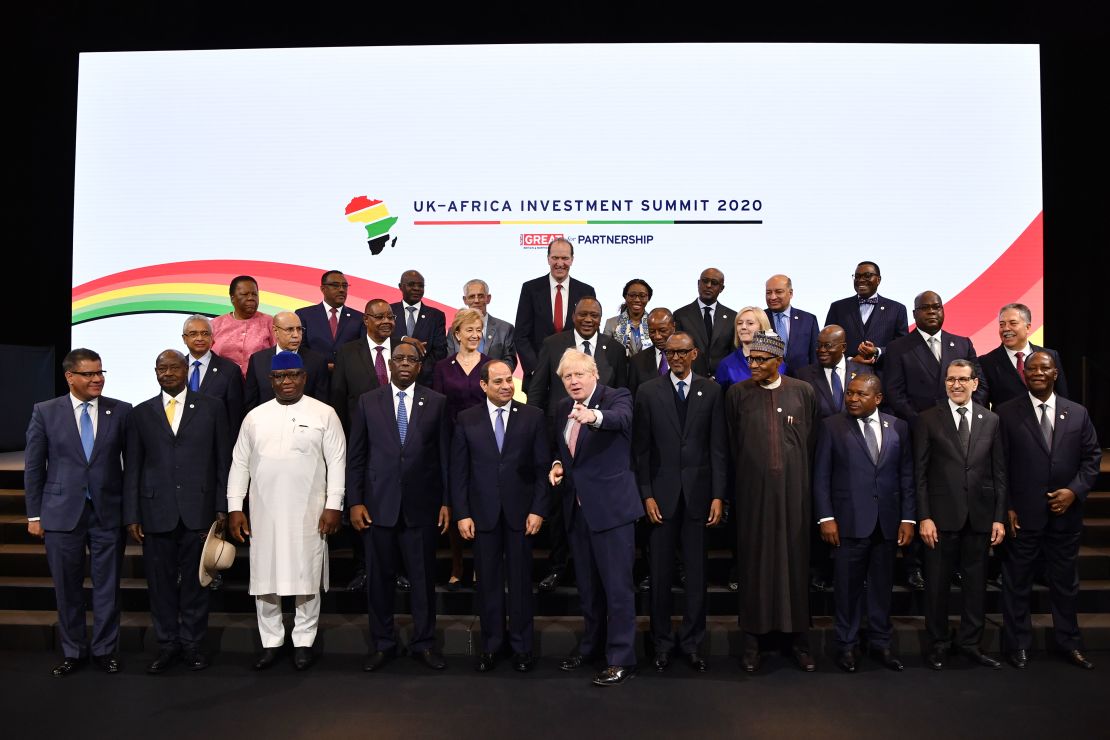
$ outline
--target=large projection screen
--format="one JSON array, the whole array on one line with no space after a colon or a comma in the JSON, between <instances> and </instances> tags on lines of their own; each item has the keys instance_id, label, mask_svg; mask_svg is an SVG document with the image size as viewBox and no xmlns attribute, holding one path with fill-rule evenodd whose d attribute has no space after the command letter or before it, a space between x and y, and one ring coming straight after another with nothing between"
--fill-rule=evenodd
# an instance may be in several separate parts
<instances>
[{"instance_id":1,"label":"large projection screen","mask_svg":"<svg viewBox=\"0 0 1110 740\"><path fill-rule=\"evenodd\" d=\"M186 314L228 312L228 279L243 272L258 278L266 313L318 302L320 272L340 268L352 282L348 304L359 312L369 298L399 299L398 278L405 269L420 269L427 281L425 300L452 313L469 278L483 278L492 286L491 314L513 322L521 282L547 272L543 245L555 233L576 245L572 275L595 286L607 317L616 313L625 281L643 277L656 291L651 306L679 307L695 299L699 271L713 265L727 275L722 304L764 306L764 280L777 272L793 277L794 305L824 320L829 302L853 294L850 274L861 259L882 267L881 294L910 305L919 291L936 290L946 302L946 330L972 337L980 354L997 345L996 310L1012 300L1031 306L1038 340L1043 316L1039 57L1034 45L734 44L591 44L278 49L95 53L80 56L73 232L73 345L97 349L110 371L107 394L135 402L156 394L153 359L165 347L184 348L179 335Z\"/></svg>"}]
</instances>

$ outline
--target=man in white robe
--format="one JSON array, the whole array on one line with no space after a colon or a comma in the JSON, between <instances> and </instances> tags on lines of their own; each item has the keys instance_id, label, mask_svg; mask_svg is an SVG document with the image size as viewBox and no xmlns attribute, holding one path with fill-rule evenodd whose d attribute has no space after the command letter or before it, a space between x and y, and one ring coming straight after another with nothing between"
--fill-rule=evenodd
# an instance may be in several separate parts
<instances>
[{"instance_id":1,"label":"man in white robe","mask_svg":"<svg viewBox=\"0 0 1110 740\"><path fill-rule=\"evenodd\" d=\"M328 590L328 558L326 536L338 531L345 490L346 445L340 421L331 407L303 394L307 376L298 354L280 351L271 362L271 382L276 398L252 410L245 418L234 451L228 483L229 531L240 543L251 537L249 594L254 595L263 651L254 666L258 671L272 666L285 639L281 608L281 596L294 596L295 616L292 633L294 666L301 671L312 665L312 649L320 613L321 589ZM250 521L242 510L250 489Z\"/></svg>"}]
</instances>

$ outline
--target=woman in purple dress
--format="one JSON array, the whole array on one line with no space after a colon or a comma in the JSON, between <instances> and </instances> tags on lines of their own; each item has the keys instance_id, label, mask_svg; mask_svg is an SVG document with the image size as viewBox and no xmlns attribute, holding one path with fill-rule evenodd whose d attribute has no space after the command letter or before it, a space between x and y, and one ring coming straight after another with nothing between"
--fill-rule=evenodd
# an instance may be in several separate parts
<instances>
[{"instance_id":1,"label":"woman in purple dress","mask_svg":"<svg viewBox=\"0 0 1110 740\"><path fill-rule=\"evenodd\" d=\"M445 420L449 427L449 432L453 433L454 422L459 412L486 401L486 396L480 385L480 366L491 358L479 352L478 348L483 336L484 322L482 314L472 309L464 309L456 313L450 330L459 347L459 351L436 363L433 374L432 389L446 396ZM456 526L449 526L448 531L452 560L451 574L447 583L447 590L456 591L463 584L463 540Z\"/></svg>"}]
</instances>

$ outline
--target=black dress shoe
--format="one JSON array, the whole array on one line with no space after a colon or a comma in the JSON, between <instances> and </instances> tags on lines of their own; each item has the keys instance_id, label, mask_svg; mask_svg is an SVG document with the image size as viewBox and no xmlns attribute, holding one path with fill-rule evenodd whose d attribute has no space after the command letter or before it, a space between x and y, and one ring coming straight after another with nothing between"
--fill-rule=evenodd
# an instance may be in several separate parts
<instances>
[{"instance_id":1,"label":"black dress shoe","mask_svg":"<svg viewBox=\"0 0 1110 740\"><path fill-rule=\"evenodd\" d=\"M838 653L835 660L836 665L842 670L848 673L854 673L857 671L857 667L855 657L853 651L847 650Z\"/></svg>"},{"instance_id":2,"label":"black dress shoe","mask_svg":"<svg viewBox=\"0 0 1110 740\"><path fill-rule=\"evenodd\" d=\"M917 568L911 568L907 574L907 584L910 589L917 591L923 591L925 588L925 583L921 569Z\"/></svg>"},{"instance_id":3,"label":"black dress shoe","mask_svg":"<svg viewBox=\"0 0 1110 740\"><path fill-rule=\"evenodd\" d=\"M412 588L411 583L405 575L396 575L396 590L407 593L411 591Z\"/></svg>"},{"instance_id":4,"label":"black dress shoe","mask_svg":"<svg viewBox=\"0 0 1110 740\"><path fill-rule=\"evenodd\" d=\"M946 652L944 648L939 646L934 646L925 656L925 662L927 666L934 670L942 670L945 664Z\"/></svg>"},{"instance_id":5,"label":"black dress shoe","mask_svg":"<svg viewBox=\"0 0 1110 740\"><path fill-rule=\"evenodd\" d=\"M800 670L807 672L813 672L817 669L815 661L808 651L800 648L792 648L792 654L795 662Z\"/></svg>"},{"instance_id":6,"label":"black dress shoe","mask_svg":"<svg viewBox=\"0 0 1110 740\"><path fill-rule=\"evenodd\" d=\"M58 677L63 677L80 669L87 662L87 658L79 658L65 657L62 662L56 665L52 670L52 675Z\"/></svg>"},{"instance_id":7,"label":"black dress shoe","mask_svg":"<svg viewBox=\"0 0 1110 740\"><path fill-rule=\"evenodd\" d=\"M707 672L708 668L707 661L696 652L686 653L686 661L691 668L692 669L698 672Z\"/></svg>"},{"instance_id":8,"label":"black dress shoe","mask_svg":"<svg viewBox=\"0 0 1110 740\"><path fill-rule=\"evenodd\" d=\"M952 575L951 580L951 586L957 588L962 589L963 579L962 575L959 571L955 571Z\"/></svg>"},{"instance_id":9,"label":"black dress shoe","mask_svg":"<svg viewBox=\"0 0 1110 740\"><path fill-rule=\"evenodd\" d=\"M446 668L446 663L443 657L439 653L432 649L426 649L412 654L412 656L415 660L429 668L436 670L441 670Z\"/></svg>"},{"instance_id":10,"label":"black dress shoe","mask_svg":"<svg viewBox=\"0 0 1110 740\"><path fill-rule=\"evenodd\" d=\"M191 671L199 671L208 668L210 664L208 657L202 652L198 650L189 651L188 649L182 652L182 663Z\"/></svg>"},{"instance_id":11,"label":"black dress shoe","mask_svg":"<svg viewBox=\"0 0 1110 740\"><path fill-rule=\"evenodd\" d=\"M670 666L670 661L669 652L664 650L665 651L657 651L653 660L653 666L657 672L663 672Z\"/></svg>"},{"instance_id":12,"label":"black dress shoe","mask_svg":"<svg viewBox=\"0 0 1110 740\"><path fill-rule=\"evenodd\" d=\"M302 671L308 669L312 664L314 660L314 654L311 646L294 646L293 663L295 670Z\"/></svg>"},{"instance_id":13,"label":"black dress shoe","mask_svg":"<svg viewBox=\"0 0 1110 740\"><path fill-rule=\"evenodd\" d=\"M635 667L609 666L593 678L593 684L600 686L612 686L619 685L634 677L636 673Z\"/></svg>"},{"instance_id":14,"label":"black dress shoe","mask_svg":"<svg viewBox=\"0 0 1110 740\"><path fill-rule=\"evenodd\" d=\"M93 656L93 663L106 673L111 674L117 673L121 670L122 666L119 656L114 654L108 654L100 656Z\"/></svg>"},{"instance_id":15,"label":"black dress shoe","mask_svg":"<svg viewBox=\"0 0 1110 740\"><path fill-rule=\"evenodd\" d=\"M1085 657L1083 653L1079 650L1074 650L1069 652L1065 656L1066 660L1074 665L1087 670L1093 670L1095 667L1093 663Z\"/></svg>"},{"instance_id":16,"label":"black dress shoe","mask_svg":"<svg viewBox=\"0 0 1110 740\"><path fill-rule=\"evenodd\" d=\"M981 652L978 648L968 647L961 647L959 651L961 655L978 664L993 669L997 669L1001 668L1001 663L997 660Z\"/></svg>"},{"instance_id":17,"label":"black dress shoe","mask_svg":"<svg viewBox=\"0 0 1110 740\"><path fill-rule=\"evenodd\" d=\"M1007 655L1007 660L1014 668L1021 669L1025 669L1028 664L1028 655L1026 650L1021 649L1012 652Z\"/></svg>"},{"instance_id":18,"label":"black dress shoe","mask_svg":"<svg viewBox=\"0 0 1110 740\"><path fill-rule=\"evenodd\" d=\"M590 655L591 656L584 655L577 651L574 651L560 662L560 669L566 671L573 671L579 669L583 664L594 661L598 656Z\"/></svg>"},{"instance_id":19,"label":"black dress shoe","mask_svg":"<svg viewBox=\"0 0 1110 740\"><path fill-rule=\"evenodd\" d=\"M731 592L738 592L739 586L738 570L733 566L729 572L726 584L727 589Z\"/></svg>"},{"instance_id":20,"label":"black dress shoe","mask_svg":"<svg viewBox=\"0 0 1110 740\"><path fill-rule=\"evenodd\" d=\"M280 647L275 647L271 648L263 648L256 661L253 666L254 670L265 670L271 667L276 661L280 651Z\"/></svg>"},{"instance_id":21,"label":"black dress shoe","mask_svg":"<svg viewBox=\"0 0 1110 740\"><path fill-rule=\"evenodd\" d=\"M869 652L872 658L888 669L899 672L904 671L904 665L896 655L888 648L872 648Z\"/></svg>"},{"instance_id":22,"label":"black dress shoe","mask_svg":"<svg viewBox=\"0 0 1110 740\"><path fill-rule=\"evenodd\" d=\"M759 670L761 662L761 654L757 651L746 650L742 655L740 661L740 665L743 670L748 673L754 673Z\"/></svg>"},{"instance_id":23,"label":"black dress shoe","mask_svg":"<svg viewBox=\"0 0 1110 740\"><path fill-rule=\"evenodd\" d=\"M636 589L638 593L644 593L650 591L651 585L651 579L650 575L646 575L637 583Z\"/></svg>"},{"instance_id":24,"label":"black dress shoe","mask_svg":"<svg viewBox=\"0 0 1110 740\"><path fill-rule=\"evenodd\" d=\"M546 575L539 583L538 588L541 592L551 592L561 584L563 580L563 573L560 571L555 571L553 570Z\"/></svg>"},{"instance_id":25,"label":"black dress shoe","mask_svg":"<svg viewBox=\"0 0 1110 740\"><path fill-rule=\"evenodd\" d=\"M535 659L531 653L515 653L512 657L512 665L515 671L525 673L531 671L535 663Z\"/></svg>"},{"instance_id":26,"label":"black dress shoe","mask_svg":"<svg viewBox=\"0 0 1110 740\"><path fill-rule=\"evenodd\" d=\"M488 672L494 669L496 663L495 654L483 652L480 655L475 665L475 670L478 672Z\"/></svg>"},{"instance_id":27,"label":"black dress shoe","mask_svg":"<svg viewBox=\"0 0 1110 740\"><path fill-rule=\"evenodd\" d=\"M348 583L345 590L354 592L361 591L365 591L367 587L367 573L364 571L358 571Z\"/></svg>"},{"instance_id":28,"label":"black dress shoe","mask_svg":"<svg viewBox=\"0 0 1110 740\"><path fill-rule=\"evenodd\" d=\"M162 649L156 657L148 666L146 672L149 674L160 674L172 666L180 657L181 653L180 648L175 647Z\"/></svg>"},{"instance_id":29,"label":"black dress shoe","mask_svg":"<svg viewBox=\"0 0 1110 740\"><path fill-rule=\"evenodd\" d=\"M388 651L372 651L368 653L363 662L363 670L367 672L372 672L377 670L396 657L396 652L392 650Z\"/></svg>"}]
</instances>

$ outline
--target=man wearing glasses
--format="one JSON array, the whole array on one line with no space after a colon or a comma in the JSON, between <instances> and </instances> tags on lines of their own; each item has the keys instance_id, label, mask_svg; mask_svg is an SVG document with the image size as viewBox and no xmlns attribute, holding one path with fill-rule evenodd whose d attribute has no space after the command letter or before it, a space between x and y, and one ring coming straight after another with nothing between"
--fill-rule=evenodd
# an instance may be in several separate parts
<instances>
[{"instance_id":1,"label":"man wearing glasses","mask_svg":"<svg viewBox=\"0 0 1110 740\"><path fill-rule=\"evenodd\" d=\"M55 587L63 660L53 668L53 676L66 676L81 667L91 656L95 664L109 674L117 673L121 667L117 651L119 632L119 578L123 552L122 505L123 473L121 461L125 437L125 425L131 404L102 396L105 378L99 354L83 347L69 352L62 363L70 393L35 405L26 437L25 464L25 492L29 534L45 540L47 558ZM83 585L87 548L92 586L93 631L91 644L87 637Z\"/></svg>"},{"instance_id":2,"label":"man wearing glasses","mask_svg":"<svg viewBox=\"0 0 1110 740\"><path fill-rule=\"evenodd\" d=\"M674 316L676 330L689 333L699 351L699 355L692 369L696 374L708 377L712 376L719 362L733 351L735 311L718 302L718 297L725 287L725 278L723 272L715 268L707 268L701 273L698 283L698 298L693 302L676 310Z\"/></svg>"},{"instance_id":3,"label":"man wearing glasses","mask_svg":"<svg viewBox=\"0 0 1110 740\"><path fill-rule=\"evenodd\" d=\"M304 332L299 315L292 312L278 312L273 319L273 330L277 345L254 353L250 358L245 383L245 407L248 412L275 397L271 382L269 368L274 357L280 352L289 352L299 355L307 374L305 393L312 398L327 403L329 399L330 378L325 357L303 346Z\"/></svg>"},{"instance_id":4,"label":"man wearing glasses","mask_svg":"<svg viewBox=\"0 0 1110 740\"><path fill-rule=\"evenodd\" d=\"M657 587L651 590L651 633L655 651L654 668L662 673L669 666L671 653L677 648L693 671L704 672L708 667L701 648L706 626L705 529L720 523L727 491L728 440L723 410L723 395L719 384L707 378L696 376L690 371L699 354L691 337L681 331L668 337L664 352L670 371L641 385L635 398L632 449L637 481L649 524L651 580ZM680 545L686 574L685 601L682 624L676 636L671 629L673 598L671 589L676 553Z\"/></svg>"},{"instance_id":5,"label":"man wearing glasses","mask_svg":"<svg viewBox=\"0 0 1110 740\"><path fill-rule=\"evenodd\" d=\"M244 397L242 373L234 362L211 351L213 340L211 323L207 317L196 314L187 319L183 326L182 338L188 350L187 360L189 364L187 386L189 390L220 399L227 413L228 425L231 441L236 439L244 413Z\"/></svg>"},{"instance_id":6,"label":"man wearing glasses","mask_svg":"<svg viewBox=\"0 0 1110 740\"><path fill-rule=\"evenodd\" d=\"M915 487L920 537L925 546L925 621L930 647L925 657L927 666L940 671L945 665L951 641L948 623L948 600L952 575L958 565L962 581L962 612L956 648L971 662L996 669L1001 663L979 650L984 626L988 549L1003 542L1007 508L1007 472L998 416L972 399L979 385L976 366L967 359L956 359L945 366L946 402L920 413L912 429L915 465Z\"/></svg>"},{"instance_id":7,"label":"man wearing glasses","mask_svg":"<svg viewBox=\"0 0 1110 740\"><path fill-rule=\"evenodd\" d=\"M831 303L824 325L836 324L842 326L846 333L847 352L852 359L858 362L878 365L880 369L884 367L886 348L891 341L908 334L907 310L903 304L878 295L877 291L882 279L879 266L875 262L866 261L858 264L852 276L856 295Z\"/></svg>"},{"instance_id":8,"label":"man wearing glasses","mask_svg":"<svg viewBox=\"0 0 1110 740\"><path fill-rule=\"evenodd\" d=\"M329 372L334 370L337 351L345 344L361 337L365 331L357 310L353 311L345 305L347 299L349 284L343 273L337 270L329 270L321 276L320 290L324 299L320 303L299 308L295 311L305 330L304 340L308 348L325 356Z\"/></svg>"}]
</instances>

